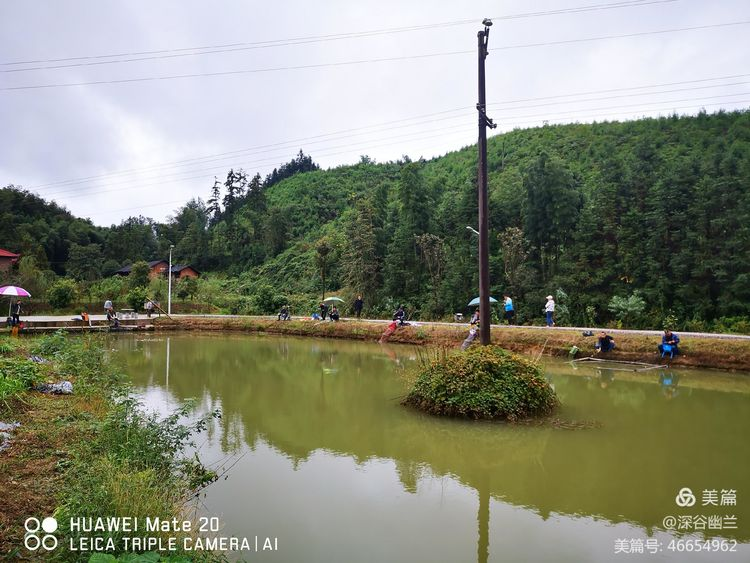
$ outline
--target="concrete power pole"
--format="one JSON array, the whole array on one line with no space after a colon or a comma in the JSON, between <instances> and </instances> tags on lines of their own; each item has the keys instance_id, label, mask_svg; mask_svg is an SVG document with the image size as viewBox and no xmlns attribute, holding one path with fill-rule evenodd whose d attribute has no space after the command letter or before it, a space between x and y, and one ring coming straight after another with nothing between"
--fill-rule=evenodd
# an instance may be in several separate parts
<instances>
[{"instance_id":1,"label":"concrete power pole","mask_svg":"<svg viewBox=\"0 0 750 563\"><path fill-rule=\"evenodd\" d=\"M478 32L478 101L477 105L479 128L478 151L478 197L479 219L479 290L480 312L480 340L482 345L490 345L490 301L489 258L488 207L487 164L487 150L486 127L493 128L497 126L486 116L485 69L485 60L488 54L487 47L489 33L492 23L491 19L483 19L484 30Z\"/></svg>"}]
</instances>

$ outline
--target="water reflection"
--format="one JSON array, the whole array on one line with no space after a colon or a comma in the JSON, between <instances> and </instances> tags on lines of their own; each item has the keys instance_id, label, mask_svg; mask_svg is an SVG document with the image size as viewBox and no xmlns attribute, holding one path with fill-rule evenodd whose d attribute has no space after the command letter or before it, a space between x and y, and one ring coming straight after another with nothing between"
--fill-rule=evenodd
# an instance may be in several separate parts
<instances>
[{"instance_id":1,"label":"water reflection","mask_svg":"<svg viewBox=\"0 0 750 563\"><path fill-rule=\"evenodd\" d=\"M547 426L515 426L436 419L399 406L407 384L401 375L401 367L412 363L409 349L329 341L266 338L177 336L156 341L117 342L134 353L127 355L128 369L151 405L199 396L203 410L221 407L225 415L213 430L208 452L217 459L241 452L253 452L232 473L233 488L210 491L229 522L248 522L247 506L265 498L264 511L290 515L329 505L365 527L385 526L370 513L409 529L417 525L411 519L425 519L447 533L460 523L451 519L449 527L413 503L429 504L431 482L456 481L457 491L476 490L473 501L463 491L451 514L465 514L470 507L476 527L455 546L457 557L431 560L466 560L466 551L457 546L468 539L475 545L477 561L486 561L501 549L522 555L519 539L503 531L528 521L521 533L542 533L544 542L561 529L568 529L579 541L592 543L591 530L596 529L597 560L609 560L613 538L627 524L628 538L660 533L664 516L676 513L674 495L683 485L698 490L730 487L747 491L750 450L742 432L750 421L750 387L732 381L731 392L694 372L627 373L604 369L576 369L567 364L555 365L546 372L564 403L561 418L600 421L601 429L563 430ZM741 529L722 534L747 541L748 504L740 502L733 509ZM254 487L254 479L282 488L285 508L272 505L266 490ZM410 557L389 558L386 546L379 546L368 560L429 560L418 550ZM540 559L555 552L550 546L526 545ZM347 528L349 548L356 551L361 531ZM310 528L305 521L294 524L295 536ZM342 469L341 456L354 461L354 469ZM550 560L588 560L571 550L571 557ZM389 473L395 471L401 490L390 482ZM290 461L291 475L279 462L279 457ZM238 488L252 491L245 504ZM374 497L361 492L376 486ZM395 538L404 532L392 529Z\"/></svg>"},{"instance_id":2,"label":"water reflection","mask_svg":"<svg viewBox=\"0 0 750 563\"><path fill-rule=\"evenodd\" d=\"M673 399L678 395L679 391L678 392L679 375L670 370L664 370L659 375L659 381L662 393L666 399Z\"/></svg>"}]
</instances>

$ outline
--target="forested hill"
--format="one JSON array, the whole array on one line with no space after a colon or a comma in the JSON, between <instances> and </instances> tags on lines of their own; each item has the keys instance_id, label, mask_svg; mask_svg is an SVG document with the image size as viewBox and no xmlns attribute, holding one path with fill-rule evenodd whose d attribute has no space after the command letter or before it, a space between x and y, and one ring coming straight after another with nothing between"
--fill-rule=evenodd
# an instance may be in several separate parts
<instances>
[{"instance_id":1,"label":"forested hill","mask_svg":"<svg viewBox=\"0 0 750 563\"><path fill-rule=\"evenodd\" d=\"M615 318L653 326L664 322L710 321L719 317L750 317L750 115L746 111L612 123L548 126L501 134L489 140L491 281L495 298L508 290L514 297L523 320L540 316L545 295L562 290L560 316L569 322L604 322ZM400 300L425 317L460 311L477 292L477 238L466 226L476 227L476 148L469 147L434 160L377 164L365 157L356 165L321 171L301 153L284 176L266 180L231 171L224 185L215 187L207 207L199 201L189 202L167 225L154 225L152 242L122 250L121 261L152 257L174 241L179 261L237 276L237 292L247 295L270 294L269 306L282 299L310 302L322 289L322 273L329 291L363 292L367 304L387 309Z\"/></svg>"}]
</instances>

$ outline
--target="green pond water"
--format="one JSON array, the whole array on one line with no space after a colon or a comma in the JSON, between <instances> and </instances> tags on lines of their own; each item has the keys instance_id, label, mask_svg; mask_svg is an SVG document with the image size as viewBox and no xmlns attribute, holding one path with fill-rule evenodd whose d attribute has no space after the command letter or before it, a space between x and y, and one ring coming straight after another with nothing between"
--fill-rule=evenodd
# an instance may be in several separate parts
<instances>
[{"instance_id":1,"label":"green pond water","mask_svg":"<svg viewBox=\"0 0 750 563\"><path fill-rule=\"evenodd\" d=\"M198 440L201 459L218 470L228 469L227 477L208 487L198 513L220 518L221 535L278 540L278 551L233 553L250 561L303 562L449 562L750 561L750 375L687 370L619 371L553 361L545 364L547 376L562 401L560 420L592 422L577 430L550 425L522 426L434 418L399 405L408 385L405 372L415 365L419 352L416 348L341 341L236 335L159 335L149 338L121 337L114 344L146 407L166 413L186 398L197 398L196 415L219 407L223 415ZM688 486L697 500L693 506L678 507L675 497ZM698 540L702 551L684 552L686 540Z\"/></svg>"}]
</instances>

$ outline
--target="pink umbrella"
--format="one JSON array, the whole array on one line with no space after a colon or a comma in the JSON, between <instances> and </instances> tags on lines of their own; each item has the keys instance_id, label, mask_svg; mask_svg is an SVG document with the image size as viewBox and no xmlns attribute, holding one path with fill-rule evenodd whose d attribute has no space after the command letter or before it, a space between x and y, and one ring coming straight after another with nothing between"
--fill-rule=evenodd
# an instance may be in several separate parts
<instances>
[{"instance_id":1,"label":"pink umbrella","mask_svg":"<svg viewBox=\"0 0 750 563\"><path fill-rule=\"evenodd\" d=\"M31 297L30 293L24 289L20 287L14 286L2 286L0 289L0 295L4 296L27 297ZM9 316L11 315L12 299L9 305Z\"/></svg>"}]
</instances>

